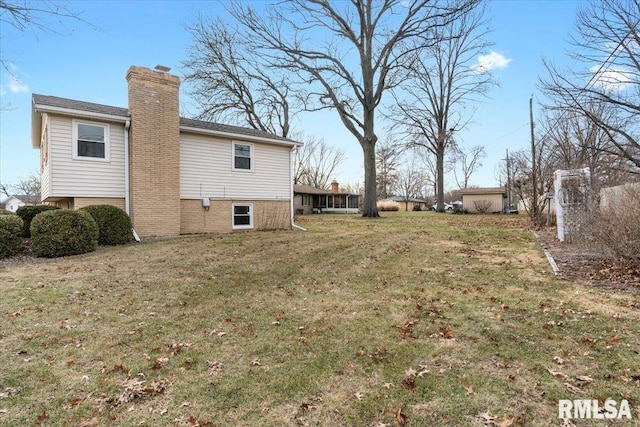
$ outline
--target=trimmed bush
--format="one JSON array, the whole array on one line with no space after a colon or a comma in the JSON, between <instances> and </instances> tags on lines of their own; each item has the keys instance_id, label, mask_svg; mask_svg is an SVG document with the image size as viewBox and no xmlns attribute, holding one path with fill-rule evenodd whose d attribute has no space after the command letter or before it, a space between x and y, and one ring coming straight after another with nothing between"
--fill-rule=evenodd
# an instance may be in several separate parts
<instances>
[{"instance_id":1,"label":"trimmed bush","mask_svg":"<svg viewBox=\"0 0 640 427\"><path fill-rule=\"evenodd\" d=\"M3 215L14 215L14 213L5 209L0 208L0 216Z\"/></svg>"},{"instance_id":2,"label":"trimmed bush","mask_svg":"<svg viewBox=\"0 0 640 427\"><path fill-rule=\"evenodd\" d=\"M96 249L98 241L98 224L88 212L67 210L50 210L39 214L33 218L31 225L32 247L33 255L37 257L56 257L86 253Z\"/></svg>"},{"instance_id":3,"label":"trimmed bush","mask_svg":"<svg viewBox=\"0 0 640 427\"><path fill-rule=\"evenodd\" d=\"M399 211L400 209L400 204L394 201L378 201L377 203L377 207L378 211Z\"/></svg>"},{"instance_id":4,"label":"trimmed bush","mask_svg":"<svg viewBox=\"0 0 640 427\"><path fill-rule=\"evenodd\" d=\"M16 213L23 221L23 237L27 238L31 236L30 231L31 222L35 216L44 211L60 209L60 208L55 206L41 205L26 205L18 208Z\"/></svg>"},{"instance_id":5,"label":"trimmed bush","mask_svg":"<svg viewBox=\"0 0 640 427\"><path fill-rule=\"evenodd\" d=\"M102 245L118 245L127 243L132 240L132 226L130 218L125 211L112 205L92 205L79 209L87 212L93 217L97 224L99 230L98 243Z\"/></svg>"},{"instance_id":6,"label":"trimmed bush","mask_svg":"<svg viewBox=\"0 0 640 427\"><path fill-rule=\"evenodd\" d=\"M15 214L9 213L9 215L4 214L0 215L0 258L4 258L19 252L23 247L23 240L22 236L23 230L23 220Z\"/></svg>"}]
</instances>

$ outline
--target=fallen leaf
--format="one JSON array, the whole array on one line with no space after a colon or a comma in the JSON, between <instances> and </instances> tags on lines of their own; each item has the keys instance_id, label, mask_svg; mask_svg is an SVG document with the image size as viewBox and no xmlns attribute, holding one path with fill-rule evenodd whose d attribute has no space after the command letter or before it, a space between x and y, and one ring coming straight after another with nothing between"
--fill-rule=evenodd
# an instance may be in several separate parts
<instances>
[{"instance_id":1,"label":"fallen leaf","mask_svg":"<svg viewBox=\"0 0 640 427\"><path fill-rule=\"evenodd\" d=\"M405 425L408 419L408 417L404 414L402 412L402 407L394 412L394 415L397 421L401 426Z\"/></svg>"},{"instance_id":2,"label":"fallen leaf","mask_svg":"<svg viewBox=\"0 0 640 427\"><path fill-rule=\"evenodd\" d=\"M95 417L90 420L86 421L84 421L81 423L80 423L79 427L89 427L98 426L99 424L97 417Z\"/></svg>"},{"instance_id":3,"label":"fallen leaf","mask_svg":"<svg viewBox=\"0 0 640 427\"><path fill-rule=\"evenodd\" d=\"M552 359L555 361L560 365L564 364L564 361L561 357L557 356L556 356Z\"/></svg>"},{"instance_id":4,"label":"fallen leaf","mask_svg":"<svg viewBox=\"0 0 640 427\"><path fill-rule=\"evenodd\" d=\"M614 337L607 340L606 339L606 343L610 345L617 344L621 343L621 339L618 337Z\"/></svg>"},{"instance_id":5,"label":"fallen leaf","mask_svg":"<svg viewBox=\"0 0 640 427\"><path fill-rule=\"evenodd\" d=\"M43 413L38 416L37 419L37 423L41 425L43 425L45 421L45 420L49 418L49 414L45 411L43 411Z\"/></svg>"},{"instance_id":6,"label":"fallen leaf","mask_svg":"<svg viewBox=\"0 0 640 427\"><path fill-rule=\"evenodd\" d=\"M554 371L548 368L547 369L547 370L552 376L564 379L567 379L568 377L569 376L559 371Z\"/></svg>"},{"instance_id":7,"label":"fallen leaf","mask_svg":"<svg viewBox=\"0 0 640 427\"><path fill-rule=\"evenodd\" d=\"M590 383L594 382L594 379L590 377L586 376L579 376L575 378L581 383Z\"/></svg>"},{"instance_id":8,"label":"fallen leaf","mask_svg":"<svg viewBox=\"0 0 640 427\"><path fill-rule=\"evenodd\" d=\"M584 391L579 388L568 383L564 383L564 385L570 392L578 394L584 394Z\"/></svg>"},{"instance_id":9,"label":"fallen leaf","mask_svg":"<svg viewBox=\"0 0 640 427\"><path fill-rule=\"evenodd\" d=\"M476 393L472 387L463 386L466 391L467 391L467 395L472 395L476 394Z\"/></svg>"},{"instance_id":10,"label":"fallen leaf","mask_svg":"<svg viewBox=\"0 0 640 427\"><path fill-rule=\"evenodd\" d=\"M358 392L357 391L354 395L359 401L363 401L362 400L364 396L362 393Z\"/></svg>"}]
</instances>

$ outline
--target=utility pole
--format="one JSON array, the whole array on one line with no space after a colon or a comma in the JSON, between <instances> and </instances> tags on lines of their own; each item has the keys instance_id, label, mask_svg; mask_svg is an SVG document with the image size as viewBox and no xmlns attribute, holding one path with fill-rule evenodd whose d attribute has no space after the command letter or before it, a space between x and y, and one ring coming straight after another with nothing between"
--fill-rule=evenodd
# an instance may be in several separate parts
<instances>
[{"instance_id":1,"label":"utility pole","mask_svg":"<svg viewBox=\"0 0 640 427\"><path fill-rule=\"evenodd\" d=\"M511 197L511 180L510 163L509 152L507 148L506 151L506 160L507 182L507 194L508 206L509 212L511 209L512 202Z\"/></svg>"},{"instance_id":2,"label":"utility pole","mask_svg":"<svg viewBox=\"0 0 640 427\"><path fill-rule=\"evenodd\" d=\"M533 95L532 95L529 102L530 116L531 147L532 157L532 183L533 189L532 200L531 205L533 214L532 218L535 224L537 224L538 218L538 205L537 182L536 153L535 146L534 132L533 109Z\"/></svg>"}]
</instances>

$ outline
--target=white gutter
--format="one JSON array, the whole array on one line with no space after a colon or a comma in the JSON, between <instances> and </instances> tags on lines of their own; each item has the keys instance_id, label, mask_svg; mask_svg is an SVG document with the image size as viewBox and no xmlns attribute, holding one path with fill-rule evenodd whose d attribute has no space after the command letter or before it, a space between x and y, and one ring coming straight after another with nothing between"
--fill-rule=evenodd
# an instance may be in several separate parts
<instances>
[{"instance_id":1,"label":"white gutter","mask_svg":"<svg viewBox=\"0 0 640 427\"><path fill-rule=\"evenodd\" d=\"M249 141L267 143L272 144L296 147L302 144L294 141L287 141L255 136L207 129L185 126L180 126L180 130L189 133L201 134L217 136L237 140Z\"/></svg>"},{"instance_id":2,"label":"white gutter","mask_svg":"<svg viewBox=\"0 0 640 427\"><path fill-rule=\"evenodd\" d=\"M125 212L130 216L130 193L129 170L129 131L131 122L128 119L125 123L124 132L124 177L125 183Z\"/></svg>"},{"instance_id":3,"label":"white gutter","mask_svg":"<svg viewBox=\"0 0 640 427\"><path fill-rule=\"evenodd\" d=\"M303 231L307 231L306 229L295 224L294 219L295 219L294 212L294 185L293 180L294 182L293 172L294 154L294 150L296 150L300 147L296 146L292 146L291 150L290 159L290 198L291 220L291 225L293 229L297 229Z\"/></svg>"}]
</instances>

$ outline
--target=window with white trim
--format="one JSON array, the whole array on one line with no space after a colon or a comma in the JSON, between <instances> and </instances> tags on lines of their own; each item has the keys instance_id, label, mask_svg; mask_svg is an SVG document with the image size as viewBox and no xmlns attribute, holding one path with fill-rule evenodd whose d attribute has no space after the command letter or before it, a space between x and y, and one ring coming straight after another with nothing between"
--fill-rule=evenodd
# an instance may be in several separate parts
<instances>
[{"instance_id":1,"label":"window with white trim","mask_svg":"<svg viewBox=\"0 0 640 427\"><path fill-rule=\"evenodd\" d=\"M253 170L253 148L252 144L237 143L235 141L233 144L233 170L242 170L249 171Z\"/></svg>"},{"instance_id":2,"label":"window with white trim","mask_svg":"<svg viewBox=\"0 0 640 427\"><path fill-rule=\"evenodd\" d=\"M105 161L109 161L109 125L100 123L79 121L73 120L73 157L77 159L81 159Z\"/></svg>"},{"instance_id":3,"label":"window with white trim","mask_svg":"<svg viewBox=\"0 0 640 427\"><path fill-rule=\"evenodd\" d=\"M232 229L253 229L253 204L232 204L233 225Z\"/></svg>"}]
</instances>

